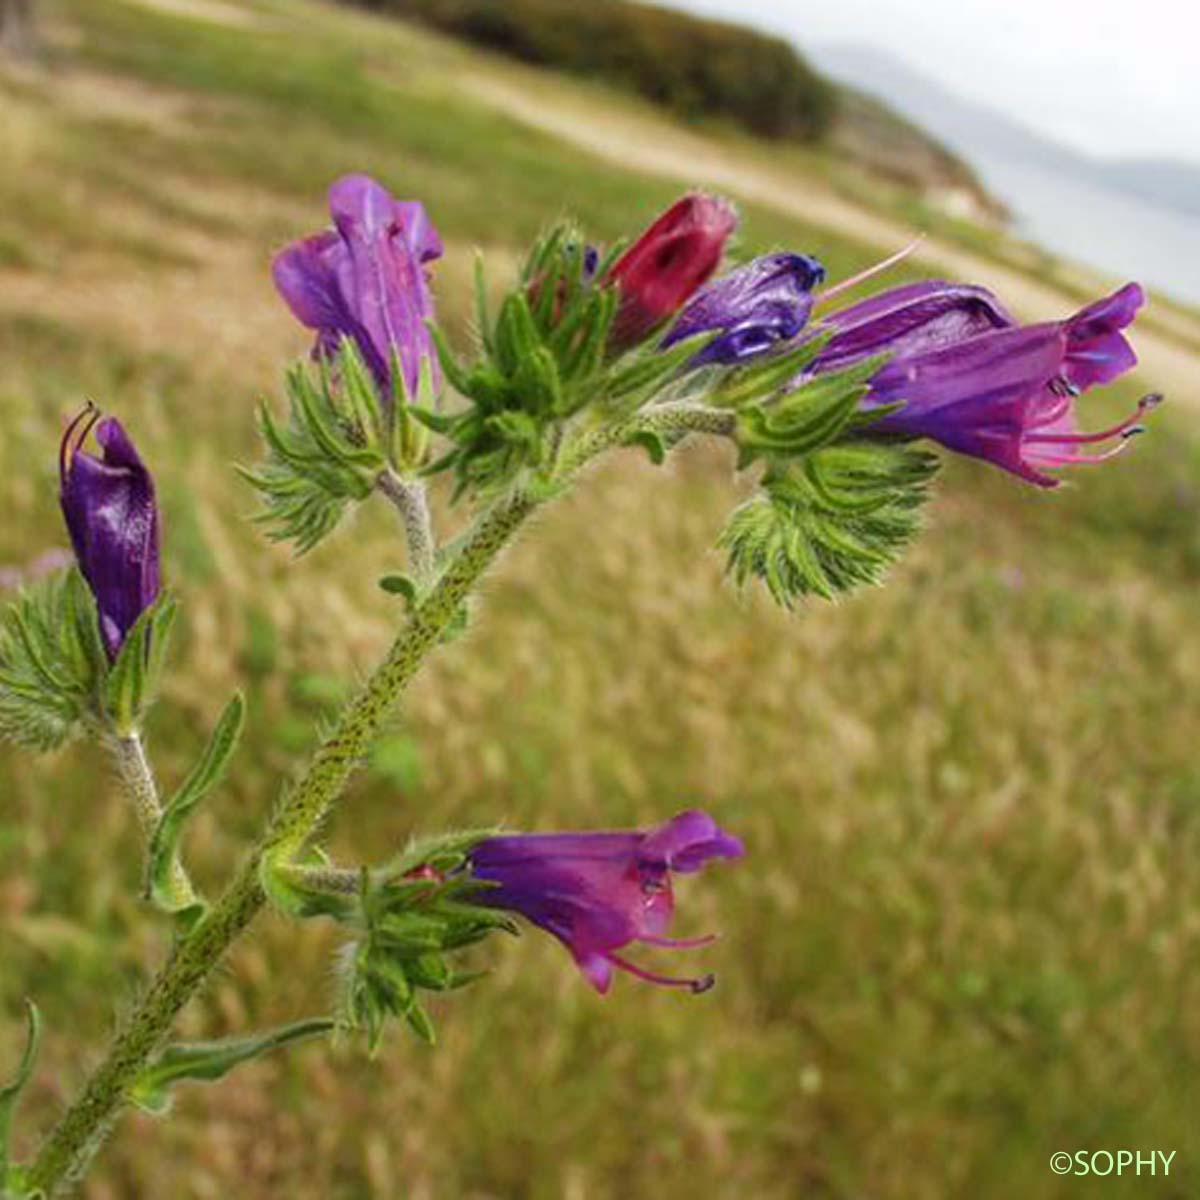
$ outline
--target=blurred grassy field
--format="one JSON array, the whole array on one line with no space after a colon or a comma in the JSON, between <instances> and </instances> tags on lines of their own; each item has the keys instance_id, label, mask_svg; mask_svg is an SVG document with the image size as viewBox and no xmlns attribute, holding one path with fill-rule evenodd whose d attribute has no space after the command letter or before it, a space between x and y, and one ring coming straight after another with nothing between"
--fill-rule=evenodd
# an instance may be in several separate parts
<instances>
[{"instance_id":1,"label":"blurred grassy field","mask_svg":"<svg viewBox=\"0 0 1200 1200\"><path fill-rule=\"evenodd\" d=\"M720 987L701 1000L621 982L606 1001L593 996L549 938L486 948L493 979L437 1007L442 1044L432 1053L398 1033L374 1063L356 1046L308 1048L180 1096L173 1120L128 1119L83 1191L90 1198L496 1198L869 1197L884 1200L1093 1194L1047 1167L1053 1150L1176 1149L1171 1179L1087 1181L1107 1196L1189 1197L1198 1191L1200 719L1200 465L1193 397L1182 396L1129 457L1048 497L968 463L947 470L925 539L887 588L790 618L725 586L712 542L737 493L725 454L696 449L662 472L633 455L605 464L503 561L468 636L435 658L332 829L332 849L345 860L380 859L412 832L503 819L517 827L622 825L702 804L747 839L746 862L681 886L680 932L724 931L704 957ZM267 268L274 247L323 223L323 186L344 169L369 169L401 194L422 197L450 244L437 289L452 330L464 333L471 243L485 246L500 284L519 244L564 209L606 238L640 225L679 188L605 165L488 108L458 83L511 69L405 27L287 0L52 1L49 71L0 75L0 565L20 565L65 542L56 511L55 459L60 419L90 395L129 422L159 476L169 578L186 599L178 666L149 734L161 776L178 780L228 692L245 682L252 713L236 776L203 813L189 843L199 877L217 887L329 710L384 648L398 614L374 581L401 563L391 513L364 510L344 534L298 564L265 545L244 520L253 503L229 467L254 455L252 403L306 344L271 293ZM135 902L139 848L98 752L77 746L44 762L0 751L0 1063L16 1054L21 997L35 995L49 1025L43 1060L18 1133L21 1150L52 1119L163 947L163 930ZM321 1010L331 996L329 932L264 918L183 1026L213 1036ZM822 255L836 279L880 252L747 204L743 251L782 243ZM1095 407L1097 421L1130 402L1142 378Z\"/></svg>"}]
</instances>

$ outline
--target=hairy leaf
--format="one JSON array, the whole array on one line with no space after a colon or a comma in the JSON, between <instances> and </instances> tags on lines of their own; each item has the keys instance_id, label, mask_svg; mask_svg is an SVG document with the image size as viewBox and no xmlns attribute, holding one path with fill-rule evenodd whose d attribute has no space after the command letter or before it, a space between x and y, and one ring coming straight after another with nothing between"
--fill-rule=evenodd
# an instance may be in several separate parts
<instances>
[{"instance_id":1,"label":"hairy leaf","mask_svg":"<svg viewBox=\"0 0 1200 1200\"><path fill-rule=\"evenodd\" d=\"M130 1099L142 1110L155 1115L162 1115L169 1110L171 1087L186 1081L210 1082L222 1078L239 1065L282 1047L331 1033L337 1024L327 1017L300 1021L253 1036L192 1043L177 1043L167 1046L153 1063L142 1072L131 1090Z\"/></svg>"},{"instance_id":2,"label":"hairy leaf","mask_svg":"<svg viewBox=\"0 0 1200 1200\"><path fill-rule=\"evenodd\" d=\"M174 913L180 909L171 886L171 874L186 822L201 800L219 783L238 744L244 724L245 706L243 697L238 692L228 704L218 720L209 741L196 764L166 806L150 840L147 864L147 892L157 907Z\"/></svg>"},{"instance_id":3,"label":"hairy leaf","mask_svg":"<svg viewBox=\"0 0 1200 1200\"><path fill-rule=\"evenodd\" d=\"M59 747L89 721L100 719L100 694L109 666L101 643L94 599L76 567L33 584L17 595L0 614L0 735L31 749L43 751Z\"/></svg>"},{"instance_id":4,"label":"hairy leaf","mask_svg":"<svg viewBox=\"0 0 1200 1200\"><path fill-rule=\"evenodd\" d=\"M31 1079L40 1044L41 1030L40 1014L35 1004L27 999L28 1034L21 1060L11 1081L0 1087L0 1187L5 1186L9 1171L9 1145L13 1113L22 1093Z\"/></svg>"},{"instance_id":5,"label":"hairy leaf","mask_svg":"<svg viewBox=\"0 0 1200 1200\"><path fill-rule=\"evenodd\" d=\"M773 467L764 479L762 491L733 513L718 543L728 552L727 569L740 586L755 577L763 582L779 605L791 609L799 598L816 595L830 600L860 585L878 583L918 530L920 509L937 466L936 456L907 446L852 442L820 449L799 463Z\"/></svg>"}]
</instances>

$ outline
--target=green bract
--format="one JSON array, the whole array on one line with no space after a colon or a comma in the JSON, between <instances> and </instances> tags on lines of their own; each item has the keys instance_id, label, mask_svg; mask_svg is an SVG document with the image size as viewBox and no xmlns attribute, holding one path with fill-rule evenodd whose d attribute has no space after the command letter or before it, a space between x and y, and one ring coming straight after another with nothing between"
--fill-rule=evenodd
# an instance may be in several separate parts
<instances>
[{"instance_id":1,"label":"green bract","mask_svg":"<svg viewBox=\"0 0 1200 1200\"><path fill-rule=\"evenodd\" d=\"M372 1052L379 1046L388 1017L402 1017L423 1040L434 1041L433 1025L418 1000L418 991L452 991L478 978L481 972L456 970L447 960L447 954L470 946L497 930L517 933L514 921L503 913L471 902L486 885L464 873L469 852L494 830L461 832L415 841L395 860L383 868L348 871L330 867L320 853L313 853L300 863L265 862L262 873L263 886L273 903L294 917L330 917L354 931L355 937L344 949L342 960L342 1024L349 1029L363 1029Z\"/></svg>"},{"instance_id":2,"label":"green bract","mask_svg":"<svg viewBox=\"0 0 1200 1200\"><path fill-rule=\"evenodd\" d=\"M330 1034L335 1028L335 1022L327 1018L316 1018L296 1022L260 1034L209 1041L169 1044L138 1077L130 1092L130 1100L144 1111L154 1115L162 1115L169 1111L172 1088L182 1082L211 1082L222 1078L237 1066L292 1043Z\"/></svg>"},{"instance_id":3,"label":"green bract","mask_svg":"<svg viewBox=\"0 0 1200 1200\"><path fill-rule=\"evenodd\" d=\"M832 445L815 451L796 462L778 462L765 474L760 492L733 512L718 544L728 551L727 569L739 584L759 578L781 606L791 609L798 598L815 595L828 600L859 585L878 583L918 530L919 510L938 465L934 455L908 447L861 442Z\"/></svg>"},{"instance_id":4,"label":"green bract","mask_svg":"<svg viewBox=\"0 0 1200 1200\"><path fill-rule=\"evenodd\" d=\"M57 748L87 725L124 735L137 727L150 703L161 676L169 633L176 614L175 600L165 593L145 611L130 631L111 667L101 641L94 598L77 568L69 568L24 589L0 615L0 735L29 748L43 751Z\"/></svg>"},{"instance_id":5,"label":"green bract","mask_svg":"<svg viewBox=\"0 0 1200 1200\"><path fill-rule=\"evenodd\" d=\"M343 341L333 374L323 363L316 367L295 366L288 375L289 422L281 427L265 402L259 408L259 425L268 450L267 461L254 470L241 470L244 477L257 489L265 506L258 519L273 540L291 541L301 555L314 547L336 526L349 505L369 497L379 475L391 459L393 433L376 394L374 384L353 342Z\"/></svg>"},{"instance_id":6,"label":"green bract","mask_svg":"<svg viewBox=\"0 0 1200 1200\"><path fill-rule=\"evenodd\" d=\"M27 1001L28 1032L21 1060L11 1081L0 1087L0 1200L7 1200L11 1197L27 1197L31 1194L22 1187L20 1167L9 1167L9 1140L13 1113L21 1095L31 1079L40 1044L41 1022L39 1011L31 1001Z\"/></svg>"},{"instance_id":7,"label":"green bract","mask_svg":"<svg viewBox=\"0 0 1200 1200\"><path fill-rule=\"evenodd\" d=\"M476 275L477 357L470 366L461 363L438 330L433 330L445 378L468 405L447 415L418 409L416 415L453 445L428 471L454 471L457 496L465 492L490 493L513 484L526 472L547 481L553 475L570 422L586 410L613 418L632 412L663 393L701 343L695 339L662 353L653 342L616 357L611 353L610 334L619 299L616 289L602 281L619 248L613 248L603 260L589 266L582 232L564 222L537 243L527 259L516 288L505 298L494 321L489 314L482 271Z\"/></svg>"}]
</instances>

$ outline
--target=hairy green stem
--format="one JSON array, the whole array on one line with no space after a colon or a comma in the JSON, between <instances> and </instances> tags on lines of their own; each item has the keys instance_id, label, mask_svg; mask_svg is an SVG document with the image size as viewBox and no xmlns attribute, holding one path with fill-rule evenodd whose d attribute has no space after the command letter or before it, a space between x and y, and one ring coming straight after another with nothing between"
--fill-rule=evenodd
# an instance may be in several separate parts
<instances>
[{"instance_id":1,"label":"hairy green stem","mask_svg":"<svg viewBox=\"0 0 1200 1200\"><path fill-rule=\"evenodd\" d=\"M737 414L733 411L681 401L656 405L641 410L615 424L597 428L584 433L566 447L560 460L559 473L568 476L585 463L611 447L629 444L638 434L653 433L671 444L693 433L732 438L737 428Z\"/></svg>"},{"instance_id":2,"label":"hairy green stem","mask_svg":"<svg viewBox=\"0 0 1200 1200\"><path fill-rule=\"evenodd\" d=\"M417 583L425 587L431 582L435 561L435 542L425 484L419 481L406 480L388 467L379 474L376 486L395 506L400 515L405 532L410 568Z\"/></svg>"},{"instance_id":3,"label":"hairy green stem","mask_svg":"<svg viewBox=\"0 0 1200 1200\"><path fill-rule=\"evenodd\" d=\"M289 857L314 834L426 655L434 648L477 581L537 503L522 492L497 504L482 518L445 573L410 618L385 659L347 709L314 756L303 776L280 804L261 843L255 848L226 892L192 933L178 944L140 1002L123 1022L106 1056L51 1134L28 1170L29 1185L53 1196L78 1177L109 1131L139 1075L165 1040L176 1016L265 903L260 880L261 864L267 856Z\"/></svg>"},{"instance_id":4,"label":"hairy green stem","mask_svg":"<svg viewBox=\"0 0 1200 1200\"><path fill-rule=\"evenodd\" d=\"M122 784L135 812L148 844L156 829L162 814L157 785L139 733L135 732L125 736L110 736L107 741L114 758ZM182 908L195 903L197 898L183 865L177 857L172 861L170 872L170 885L172 901Z\"/></svg>"},{"instance_id":5,"label":"hairy green stem","mask_svg":"<svg viewBox=\"0 0 1200 1200\"><path fill-rule=\"evenodd\" d=\"M79 1177L111 1129L138 1078L165 1041L176 1017L260 910L266 899L259 877L265 861L286 862L317 832L354 770L427 655L434 649L485 571L540 501L520 490L491 506L461 543L448 566L410 616L385 659L345 710L295 786L286 792L265 833L223 895L195 929L179 941L146 992L120 1026L105 1057L43 1145L27 1172L28 1185L53 1198ZM561 485L580 467L606 449L627 443L638 431L647 430L672 438L696 431L730 435L735 427L732 414L690 405L662 405L603 429L582 434L566 448L554 482Z\"/></svg>"}]
</instances>

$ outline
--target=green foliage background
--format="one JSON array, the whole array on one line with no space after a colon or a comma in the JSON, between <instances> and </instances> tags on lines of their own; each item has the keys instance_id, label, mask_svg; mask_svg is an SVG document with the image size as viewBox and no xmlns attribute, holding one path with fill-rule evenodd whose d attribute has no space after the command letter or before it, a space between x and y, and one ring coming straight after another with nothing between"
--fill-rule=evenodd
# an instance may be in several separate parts
<instances>
[{"instance_id":1,"label":"green foliage background","mask_svg":"<svg viewBox=\"0 0 1200 1200\"><path fill-rule=\"evenodd\" d=\"M1199 457L1186 396L1128 458L1049 497L972 464L954 463L941 479L927 534L888 588L790 615L724 584L715 538L739 494L723 451L695 449L664 474L636 450L601 467L502 562L469 633L435 659L331 832L343 859L383 858L412 834L502 819L521 829L637 823L698 803L747 839L747 861L681 885L679 932L725 934L702 958L720 983L702 1000L621 983L603 1002L586 989L558 946L534 936L483 951L494 978L434 1007L443 1042L435 1052L398 1039L370 1062L360 1046L306 1047L182 1094L171 1121L129 1117L83 1194L105 1197L673 1197L1077 1197L1079 1182L1049 1173L1052 1151L1100 1146L1178 1149L1177 1165L1156 1196L1195 1191L1195 1075L1200 1062L1198 701ZM404 25L289 0L149 4L56 0L49 9L50 72L0 74L0 563L21 566L64 539L55 504L59 420L90 395L128 422L161 480L169 578L182 599L177 663L148 735L165 784L178 784L234 685L247 688L248 730L229 785L209 799L187 844L202 883L218 884L329 710L382 651L398 613L374 580L401 565L392 513L366 510L336 539L296 564L244 520L255 504L230 467L255 456L254 398L281 389L283 365L307 346L270 291L270 251L324 221L321 188L339 171L368 168L401 194L423 197L449 244L437 291L454 337L467 328L471 244L484 244L498 283L545 220L569 210L603 238L635 228L694 179L649 180L533 132L477 99L466 80L531 77ZM52 1118L163 945L166 930L137 905L138 838L97 751L76 746L46 760L0 753L0 1062L15 1063L23 1033L22 997L35 995L47 1020L43 1057L17 1132L19 1153ZM213 1037L321 1012L332 995L328 938L266 917L183 1024L183 1035ZM880 251L746 203L742 252L784 244L821 255L837 279ZM1145 1196L1147 1180L1108 1178L1105 1196ZM1133 385L1094 407L1097 422L1132 399Z\"/></svg>"}]
</instances>

